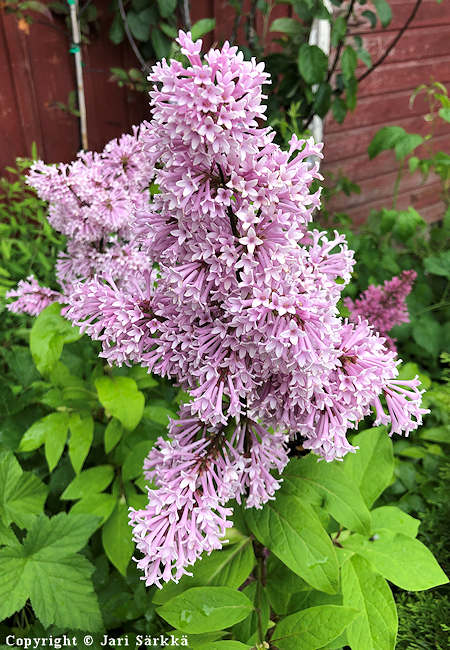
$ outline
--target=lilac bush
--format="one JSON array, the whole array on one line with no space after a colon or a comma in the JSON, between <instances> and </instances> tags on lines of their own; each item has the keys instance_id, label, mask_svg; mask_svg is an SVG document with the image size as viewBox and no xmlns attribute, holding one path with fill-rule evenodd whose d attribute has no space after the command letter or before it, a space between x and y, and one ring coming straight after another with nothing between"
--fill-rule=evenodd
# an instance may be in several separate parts
<instances>
[{"instance_id":1,"label":"lilac bush","mask_svg":"<svg viewBox=\"0 0 450 650\"><path fill-rule=\"evenodd\" d=\"M354 260L343 235L336 232L331 239L311 226L313 213L320 205L320 192L310 193L311 181L321 178L316 160L321 156L321 145L292 136L288 152L274 143L274 130L262 126L265 108L262 86L270 82L262 64L247 60L229 43L200 57L201 42L180 31L178 42L189 63L161 61L150 74L152 119L137 133L106 148L103 154L82 154L73 166L36 166L30 180L50 203L50 222L69 237L67 253L57 263L67 318L102 344L102 356L112 364L140 364L154 374L174 380L190 396L169 428L168 440L160 438L145 461L145 473L150 482L147 507L129 512L135 542L143 557L138 562L147 585L178 580L203 553L221 548L227 528L232 525L230 499L257 509L274 497L288 459L288 442L301 436L302 446L329 462L356 450L345 435L374 410L376 423L388 425L390 433L407 434L422 423L420 380L397 380L399 360L384 338L361 317L350 321L339 317L338 302L343 288L349 283ZM159 188L148 203L150 180ZM123 151L132 150L124 165Z\"/></svg>"}]
</instances>

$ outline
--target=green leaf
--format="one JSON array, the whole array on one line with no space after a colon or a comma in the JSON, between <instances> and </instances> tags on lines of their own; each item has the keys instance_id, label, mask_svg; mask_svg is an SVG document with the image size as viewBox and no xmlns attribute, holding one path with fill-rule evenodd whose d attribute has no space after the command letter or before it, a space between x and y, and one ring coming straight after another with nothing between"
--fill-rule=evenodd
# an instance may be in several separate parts
<instances>
[{"instance_id":1,"label":"green leaf","mask_svg":"<svg viewBox=\"0 0 450 650\"><path fill-rule=\"evenodd\" d=\"M366 650L370 648L379 648L385 650L394 650L395 646L398 623L396 605L391 591L385 580L379 575L373 571L369 563L360 556L351 556L342 566L342 581L343 605L358 610L359 614L347 628L347 638L352 650Z\"/></svg>"},{"instance_id":2,"label":"green leaf","mask_svg":"<svg viewBox=\"0 0 450 650\"><path fill-rule=\"evenodd\" d=\"M193 576L183 576L178 583L169 582L160 590L156 592L152 602L156 604L163 604L175 596L190 588L200 586L225 586L237 589L243 584L253 569L255 561L251 539L245 536L241 542L223 550L213 552L209 555L205 555L193 565Z\"/></svg>"},{"instance_id":3,"label":"green leaf","mask_svg":"<svg viewBox=\"0 0 450 650\"><path fill-rule=\"evenodd\" d=\"M246 618L253 608L252 603L243 593L227 587L194 587L178 595L157 609L157 613L172 626L185 632L198 634L223 629L241 621Z\"/></svg>"},{"instance_id":4,"label":"green leaf","mask_svg":"<svg viewBox=\"0 0 450 650\"><path fill-rule=\"evenodd\" d=\"M170 16L171 14L175 12L177 4L177 0L157 0L158 7L161 17L166 18Z\"/></svg>"},{"instance_id":5,"label":"green leaf","mask_svg":"<svg viewBox=\"0 0 450 650\"><path fill-rule=\"evenodd\" d=\"M434 358L438 356L440 349L440 324L430 316L426 315L419 319L415 319L412 330L414 341L426 351Z\"/></svg>"},{"instance_id":6,"label":"green leaf","mask_svg":"<svg viewBox=\"0 0 450 650\"><path fill-rule=\"evenodd\" d=\"M321 83L326 78L328 67L328 58L324 52L317 46L304 43L300 48L298 56L298 66L300 73L305 81L309 84Z\"/></svg>"},{"instance_id":7,"label":"green leaf","mask_svg":"<svg viewBox=\"0 0 450 650\"><path fill-rule=\"evenodd\" d=\"M0 574L2 578L0 582L0 620L3 620L23 608L28 598L30 586L30 575L25 573L26 561L22 556L20 547L8 547L0 549Z\"/></svg>"},{"instance_id":8,"label":"green leaf","mask_svg":"<svg viewBox=\"0 0 450 650\"><path fill-rule=\"evenodd\" d=\"M23 545L17 544L13 547L7 547L0 550L0 570L2 577L0 589L0 619L7 617L23 607L24 603L29 599L36 615L44 627L52 625L67 629L100 630L102 626L101 616L92 582L90 578L94 568L82 555L73 554L65 555L62 549L58 547L58 535L62 532L64 550L79 548L80 544L84 544L92 529L92 520L88 526L82 524L81 519L62 514L50 520L42 516L37 519L29 531ZM8 598L1 598L4 589L8 590ZM81 525L82 532L77 531Z\"/></svg>"},{"instance_id":9,"label":"green leaf","mask_svg":"<svg viewBox=\"0 0 450 650\"><path fill-rule=\"evenodd\" d=\"M354 619L357 614L356 610L346 607L334 605L322 605L315 607L308 608L286 617L277 624L271 640L279 650L317 650L337 638Z\"/></svg>"},{"instance_id":10,"label":"green leaf","mask_svg":"<svg viewBox=\"0 0 450 650\"><path fill-rule=\"evenodd\" d=\"M140 476L143 472L143 463L154 443L154 441L145 440L136 444L126 457L122 467L122 477L124 481L131 480Z\"/></svg>"},{"instance_id":11,"label":"green leaf","mask_svg":"<svg viewBox=\"0 0 450 650\"><path fill-rule=\"evenodd\" d=\"M52 440L60 441L64 437L64 443L67 436L67 431L69 424L69 416L67 412L56 412L46 416L34 423L24 434L20 442L19 451L25 452L32 451L38 448L43 444L50 440L50 446Z\"/></svg>"},{"instance_id":12,"label":"green leaf","mask_svg":"<svg viewBox=\"0 0 450 650\"><path fill-rule=\"evenodd\" d=\"M71 413L69 421L70 436L68 445L69 451L69 456L74 470L77 475L80 471L88 454L93 440L94 428L94 422L92 416L88 415L83 417L77 413Z\"/></svg>"},{"instance_id":13,"label":"green leaf","mask_svg":"<svg viewBox=\"0 0 450 650\"><path fill-rule=\"evenodd\" d=\"M55 561L74 554L84 548L91 536L96 530L98 523L98 517L89 515L83 515L60 513L49 519L42 515L37 519L22 545L26 555L33 555L35 559L46 561Z\"/></svg>"},{"instance_id":14,"label":"green leaf","mask_svg":"<svg viewBox=\"0 0 450 650\"><path fill-rule=\"evenodd\" d=\"M342 55L341 64L342 72L345 82L348 81L354 77L357 64L357 55L353 47L347 46L344 51Z\"/></svg>"},{"instance_id":15,"label":"green leaf","mask_svg":"<svg viewBox=\"0 0 450 650\"><path fill-rule=\"evenodd\" d=\"M270 620L270 605L267 594L267 590L257 581L253 581L241 590L251 601L257 609L252 611L247 618L233 627L232 636L253 646L258 643L260 631L264 639L268 629Z\"/></svg>"},{"instance_id":16,"label":"green leaf","mask_svg":"<svg viewBox=\"0 0 450 650\"><path fill-rule=\"evenodd\" d=\"M397 142L407 134L402 127L396 126L386 126L377 131L370 144L369 145L368 150L369 158L372 159L378 155L382 151L394 148Z\"/></svg>"},{"instance_id":17,"label":"green leaf","mask_svg":"<svg viewBox=\"0 0 450 650\"><path fill-rule=\"evenodd\" d=\"M394 147L397 160L402 160L424 142L423 137L418 134L406 134L397 140Z\"/></svg>"},{"instance_id":18,"label":"green leaf","mask_svg":"<svg viewBox=\"0 0 450 650\"><path fill-rule=\"evenodd\" d=\"M381 528L387 529L404 534L413 538L417 536L420 521L409 515L398 508L393 506L383 506L373 510L371 513L372 523L372 532L376 533Z\"/></svg>"},{"instance_id":19,"label":"green leaf","mask_svg":"<svg viewBox=\"0 0 450 650\"><path fill-rule=\"evenodd\" d=\"M368 10L366 10L362 12L362 16L363 16L369 20L371 29L375 28L377 20L376 14L372 11Z\"/></svg>"},{"instance_id":20,"label":"green leaf","mask_svg":"<svg viewBox=\"0 0 450 650\"><path fill-rule=\"evenodd\" d=\"M118 503L114 511L105 524L102 529L102 543L106 554L112 563L119 571L122 575L126 576L126 571L134 550L134 545L132 539L132 531L128 521L128 509L125 503Z\"/></svg>"},{"instance_id":21,"label":"green leaf","mask_svg":"<svg viewBox=\"0 0 450 650\"><path fill-rule=\"evenodd\" d=\"M347 30L347 22L343 16L338 16L334 22L332 27L331 36L331 45L335 48L339 43L339 42L343 40L346 34Z\"/></svg>"},{"instance_id":22,"label":"green leaf","mask_svg":"<svg viewBox=\"0 0 450 650\"><path fill-rule=\"evenodd\" d=\"M450 107L446 108L441 108L439 111L439 115L444 121L449 122L450 122Z\"/></svg>"},{"instance_id":23,"label":"green leaf","mask_svg":"<svg viewBox=\"0 0 450 650\"><path fill-rule=\"evenodd\" d=\"M168 58L170 54L171 46L170 41L160 29L153 27L150 34L150 39L154 50L158 59Z\"/></svg>"},{"instance_id":24,"label":"green leaf","mask_svg":"<svg viewBox=\"0 0 450 650\"><path fill-rule=\"evenodd\" d=\"M111 26L109 32L109 40L116 45L120 44L123 40L125 32L124 33L123 22L119 12L115 12L113 22L112 20Z\"/></svg>"},{"instance_id":25,"label":"green leaf","mask_svg":"<svg viewBox=\"0 0 450 650\"><path fill-rule=\"evenodd\" d=\"M47 489L37 476L30 472L23 472L15 456L10 452L1 452L0 457L0 520L7 526L12 522L16 523L19 527L24 528L30 525L37 514L41 513L47 496Z\"/></svg>"},{"instance_id":26,"label":"green leaf","mask_svg":"<svg viewBox=\"0 0 450 650\"><path fill-rule=\"evenodd\" d=\"M83 498L96 493L102 492L111 482L114 476L114 469L112 465L101 465L83 471L71 481L62 494L60 499L67 500L74 500Z\"/></svg>"},{"instance_id":27,"label":"green leaf","mask_svg":"<svg viewBox=\"0 0 450 650\"><path fill-rule=\"evenodd\" d=\"M250 509L246 512L246 522L253 533L262 544L267 547L285 564L293 571L316 589L329 593L333 593L337 591L339 579L337 558L331 541L312 507L295 496L289 494L285 494L282 488L278 493L276 500L267 502L262 510Z\"/></svg>"},{"instance_id":28,"label":"green leaf","mask_svg":"<svg viewBox=\"0 0 450 650\"><path fill-rule=\"evenodd\" d=\"M71 323L60 316L61 305L54 303L45 308L35 320L30 333L30 348L34 361L39 372L44 375L49 373L60 357L65 343L77 341L81 336L78 328L72 326Z\"/></svg>"},{"instance_id":29,"label":"green leaf","mask_svg":"<svg viewBox=\"0 0 450 650\"><path fill-rule=\"evenodd\" d=\"M320 117L324 117L328 113L331 103L332 89L329 83L325 82L320 84L314 96L314 102L313 109L316 115Z\"/></svg>"},{"instance_id":30,"label":"green leaf","mask_svg":"<svg viewBox=\"0 0 450 650\"><path fill-rule=\"evenodd\" d=\"M422 429L420 433L420 438L430 441L438 443L443 443L450 444L450 425L445 425L443 426L430 428L428 429Z\"/></svg>"},{"instance_id":31,"label":"green leaf","mask_svg":"<svg viewBox=\"0 0 450 650\"><path fill-rule=\"evenodd\" d=\"M69 421L69 414L65 412L53 414L56 416L60 416L60 427L53 427L51 432L47 431L45 439L45 455L50 473L56 467L63 452L67 440Z\"/></svg>"},{"instance_id":32,"label":"green leaf","mask_svg":"<svg viewBox=\"0 0 450 650\"><path fill-rule=\"evenodd\" d=\"M109 422L105 430L104 436L104 440L105 452L108 453L117 445L121 438L123 434L123 429L121 424L118 419L112 418Z\"/></svg>"},{"instance_id":33,"label":"green leaf","mask_svg":"<svg viewBox=\"0 0 450 650\"><path fill-rule=\"evenodd\" d=\"M30 592L30 600L36 615L44 627L55 625L64 629L78 629L92 631L101 630L103 626L97 599L91 579L94 568L82 555L74 555L55 562L33 562L28 565L29 570L33 577Z\"/></svg>"},{"instance_id":34,"label":"green leaf","mask_svg":"<svg viewBox=\"0 0 450 650\"><path fill-rule=\"evenodd\" d=\"M271 24L270 29L271 32L278 32L287 34L291 35L295 35L300 34L303 28L300 22L292 18L284 17L275 19Z\"/></svg>"},{"instance_id":35,"label":"green leaf","mask_svg":"<svg viewBox=\"0 0 450 650\"><path fill-rule=\"evenodd\" d=\"M292 459L287 466L283 473L283 491L295 494L298 498L306 500L313 505L325 508L335 520L351 530L364 533L370 533L370 513L359 490L359 486L345 470L341 463L330 463L318 462L316 455L310 454L300 459Z\"/></svg>"},{"instance_id":36,"label":"green leaf","mask_svg":"<svg viewBox=\"0 0 450 650\"><path fill-rule=\"evenodd\" d=\"M110 414L118 419L126 429L133 430L142 418L144 408L145 400L143 393L138 390L136 382L132 379L128 377L108 377L104 376L96 379L95 384L101 404Z\"/></svg>"},{"instance_id":37,"label":"green leaf","mask_svg":"<svg viewBox=\"0 0 450 650\"><path fill-rule=\"evenodd\" d=\"M418 591L427 589L447 583L447 578L432 554L421 542L404 534L385 529L379 529L373 539L367 539L358 534L353 535L343 542L344 547L354 551L369 561L382 576L399 587L408 591Z\"/></svg>"},{"instance_id":38,"label":"green leaf","mask_svg":"<svg viewBox=\"0 0 450 650\"><path fill-rule=\"evenodd\" d=\"M386 0L373 0L373 5L375 6L378 16L383 27L387 27L390 23L392 19L392 13L391 8L389 4Z\"/></svg>"},{"instance_id":39,"label":"green leaf","mask_svg":"<svg viewBox=\"0 0 450 650\"><path fill-rule=\"evenodd\" d=\"M142 42L148 41L150 36L150 26L152 22L151 17L153 16L146 10L142 11L139 13L132 10L127 12L126 19L131 32L135 39Z\"/></svg>"},{"instance_id":40,"label":"green leaf","mask_svg":"<svg viewBox=\"0 0 450 650\"><path fill-rule=\"evenodd\" d=\"M332 110L333 116L337 123L341 123L344 121L347 111L346 105L342 98L337 96L333 99L332 106Z\"/></svg>"},{"instance_id":41,"label":"green leaf","mask_svg":"<svg viewBox=\"0 0 450 650\"><path fill-rule=\"evenodd\" d=\"M213 18L204 18L196 22L191 28L191 35L194 42L206 34L215 29L216 24L216 20Z\"/></svg>"},{"instance_id":42,"label":"green leaf","mask_svg":"<svg viewBox=\"0 0 450 650\"><path fill-rule=\"evenodd\" d=\"M98 494L92 494L78 501L72 507L69 514L85 514L94 515L99 518L98 527L105 523L111 515L117 503L117 499L114 495L106 493L102 493Z\"/></svg>"},{"instance_id":43,"label":"green leaf","mask_svg":"<svg viewBox=\"0 0 450 650\"><path fill-rule=\"evenodd\" d=\"M427 272L432 274L446 277L450 280L450 251L448 250L443 252L438 255L433 255L428 257L424 259L424 265Z\"/></svg>"},{"instance_id":44,"label":"green leaf","mask_svg":"<svg viewBox=\"0 0 450 650\"><path fill-rule=\"evenodd\" d=\"M391 482L393 477L394 463L392 442L386 432L385 427L381 426L363 431L352 439L352 443L360 449L354 454L347 454L343 462L344 471L356 482L369 509L375 501Z\"/></svg>"}]
</instances>

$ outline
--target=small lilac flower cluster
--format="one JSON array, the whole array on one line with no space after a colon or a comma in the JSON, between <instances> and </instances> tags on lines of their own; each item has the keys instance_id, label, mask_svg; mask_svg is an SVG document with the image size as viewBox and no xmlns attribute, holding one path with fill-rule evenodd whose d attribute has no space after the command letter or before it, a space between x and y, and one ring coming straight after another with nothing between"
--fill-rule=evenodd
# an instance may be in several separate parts
<instances>
[{"instance_id":1,"label":"small lilac flower cluster","mask_svg":"<svg viewBox=\"0 0 450 650\"><path fill-rule=\"evenodd\" d=\"M33 165L27 178L27 183L36 189L40 198L49 202L49 223L59 232L67 236L66 250L59 254L56 266L56 275L62 294L40 287L34 276L20 283L16 289L8 292L7 297L18 299L7 306L11 311L36 315L49 304L58 300L65 303L64 296L69 294L77 282L96 276L111 278L123 285L130 280L135 281L136 276L148 263L147 257L140 252L135 240L132 227L138 213L144 210L148 212L149 186L153 171L142 148L142 139L147 127L145 123L119 139L109 142L101 153L79 152L77 160L69 164L47 165L40 160Z\"/></svg>"},{"instance_id":2,"label":"small lilac flower cluster","mask_svg":"<svg viewBox=\"0 0 450 650\"><path fill-rule=\"evenodd\" d=\"M410 292L417 275L414 270L402 271L401 276L395 276L381 286L371 285L354 301L350 298L345 298L344 303L350 312L350 320L357 323L359 318L367 320L385 339L385 344L392 350L396 351L395 340L390 337L388 333L395 326L409 321L406 299Z\"/></svg>"},{"instance_id":3,"label":"small lilac flower cluster","mask_svg":"<svg viewBox=\"0 0 450 650\"><path fill-rule=\"evenodd\" d=\"M84 282L74 282L75 268L61 274L70 278L66 316L102 344L102 356L115 365L137 363L156 374L176 381L190 396L169 428L169 440L159 439L145 462L145 475L151 482L147 507L129 512L134 539L143 556L138 562L147 585L178 580L202 554L221 547L232 513L230 499L260 509L279 489L280 475L288 461L288 443L301 435L303 446L330 462L356 450L345 437L374 408L377 423L390 425L390 433L408 433L421 423L423 413L418 380L397 381L399 359L365 320L350 323L339 316L338 304L343 287L349 282L354 261L344 237L336 232L331 237L311 227L313 211L320 205L320 191L311 192L312 181L321 178L316 160L321 156L321 145L292 136L288 152L274 143L274 130L261 126L264 114L262 86L270 82L262 64L247 60L229 43L200 57L201 42L180 31L178 42L188 62L185 67L178 61L157 63L150 74L152 119L139 137L141 145L135 179L139 194L152 174L159 189L148 206L137 200L130 223L123 216L123 195L117 190L117 214L112 215L109 205L93 209L92 225L85 205L73 199L63 182L60 198L71 202L70 226L65 211L53 208L51 221L77 238L77 248L98 241L102 226L121 235L123 228L143 264L124 264L131 273L124 283L118 261L108 264L108 273L83 272ZM94 206L96 173L86 172L84 194Z\"/></svg>"},{"instance_id":4,"label":"small lilac flower cluster","mask_svg":"<svg viewBox=\"0 0 450 650\"><path fill-rule=\"evenodd\" d=\"M77 285L69 298L68 317L103 345L103 356L113 363L139 363L153 373L175 380L191 397L169 429L169 442L160 438L146 460L145 471L152 483L147 508L131 510L130 517L147 585L179 579L204 551L220 548L232 510L225 505L231 498L257 509L274 496L288 458L288 440L303 435L303 446L330 461L355 451L345 434L374 409L377 423L391 425L390 433L408 433L420 424L423 413L418 380L398 381L397 356L385 347L384 340L361 318L355 323L340 319L337 305L343 287L349 282L354 260L342 234L331 237L310 228L313 210L319 206L320 194L309 191L312 181L321 177L312 158L321 156L321 146L293 137L288 152L275 145L273 130L259 126L264 117L262 86L270 81L261 64L247 60L229 43L200 57L201 43L180 32L179 43L189 62L186 68L179 61L157 63L150 76L152 117L144 136L144 149L159 189L148 211L139 212L134 229L142 250L158 270L142 272L135 291L96 279Z\"/></svg>"}]
</instances>

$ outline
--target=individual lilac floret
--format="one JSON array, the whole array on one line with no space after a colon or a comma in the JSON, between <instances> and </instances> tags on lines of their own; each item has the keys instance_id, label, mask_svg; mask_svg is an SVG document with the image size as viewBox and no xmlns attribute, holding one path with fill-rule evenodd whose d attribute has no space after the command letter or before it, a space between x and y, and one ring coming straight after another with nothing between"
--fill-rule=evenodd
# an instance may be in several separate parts
<instances>
[{"instance_id":1,"label":"individual lilac floret","mask_svg":"<svg viewBox=\"0 0 450 650\"><path fill-rule=\"evenodd\" d=\"M190 396L177 421L170 425L169 440L159 439L145 463L146 477L153 481L147 507L129 514L147 585L180 578L201 553L220 547L230 520L229 499L257 509L274 496L287 460L287 442L302 436L303 445L329 462L355 450L346 437L371 412L394 433L408 432L418 427L424 413L418 381L397 381L399 359L384 344L384 339L364 320L349 322L338 316L341 291L350 280L354 260L343 235L325 233L311 228L313 213L320 203L320 191L310 192L313 181L321 178L316 161L322 146L293 136L286 152L274 143L274 130L262 126L265 110L262 89L269 77L255 60L245 61L241 53L226 43L221 50L211 50L201 62L199 42L193 43L189 34L180 33L179 42L189 63L185 69L179 61L157 63L150 74L152 118L143 135L144 148L158 189L148 209L140 212L131 227L140 254L149 260L132 282L121 284L103 276L78 284L69 300L68 317L102 343L102 355L111 363L139 363L153 373L174 380ZM148 282L150 265L156 269Z\"/></svg>"},{"instance_id":2,"label":"individual lilac floret","mask_svg":"<svg viewBox=\"0 0 450 650\"><path fill-rule=\"evenodd\" d=\"M371 285L354 301L348 297L344 299L344 304L349 309L351 321L357 322L359 317L365 319L386 339L386 343L391 349L396 350L395 343L388 333L394 326L409 322L409 316L406 303L406 299L418 274L413 270L402 271L401 276L395 276L381 286Z\"/></svg>"},{"instance_id":3,"label":"individual lilac floret","mask_svg":"<svg viewBox=\"0 0 450 650\"><path fill-rule=\"evenodd\" d=\"M17 288L7 292L5 298L16 298L15 302L7 304L7 309L14 313L21 313L28 314L32 316L37 316L46 307L50 304L60 301L62 298L61 294L48 288L40 286L34 276L30 275L26 280L19 281Z\"/></svg>"}]
</instances>

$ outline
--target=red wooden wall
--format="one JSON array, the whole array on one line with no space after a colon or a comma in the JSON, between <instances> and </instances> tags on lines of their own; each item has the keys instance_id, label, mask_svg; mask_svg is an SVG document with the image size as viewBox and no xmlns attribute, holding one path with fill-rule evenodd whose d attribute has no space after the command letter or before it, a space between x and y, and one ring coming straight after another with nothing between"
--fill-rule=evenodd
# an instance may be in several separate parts
<instances>
[{"instance_id":1,"label":"red wooden wall","mask_svg":"<svg viewBox=\"0 0 450 650\"><path fill-rule=\"evenodd\" d=\"M361 194L350 197L340 196L334 200L335 209L348 211L357 222L363 220L371 208L389 205L396 173L396 161L389 151L369 162L367 146L377 129L384 124L398 124L411 131L424 133L426 104L419 96L413 108L409 108L409 96L414 88L433 79L450 84L450 1L439 4L434 0L424 0L411 26L383 64L360 84L358 107L340 126L328 118L325 127L325 171L342 172L361 185ZM72 160L79 146L78 121L75 117L58 109L55 102L66 102L70 91L75 88L73 62L63 24L56 21L52 25L45 17L36 17L29 35L19 29L15 17L0 11L0 168L13 162L15 156L29 154L33 140L37 143L39 155L48 162ZM117 48L108 41L107 34L111 20L108 0L99 0L100 37L94 35L90 45L84 48L86 96L90 148L101 149L105 143L148 116L147 98L109 81L111 67L136 67L136 62L127 44ZM431 177L423 187L418 177L406 176L399 199L399 207L412 204L428 218L438 218L442 211L436 179ZM394 19L387 30L373 32L355 24L353 31L361 34L374 61L382 53L404 23L416 0L390 0ZM192 20L215 15L217 24L215 33L206 39L206 45L226 39L231 34L234 16L226 0L192 0ZM450 140L450 125L443 125L437 132L437 147L448 151ZM275 7L273 18L288 14L288 4ZM250 0L244 0L244 11Z\"/></svg>"}]
</instances>

